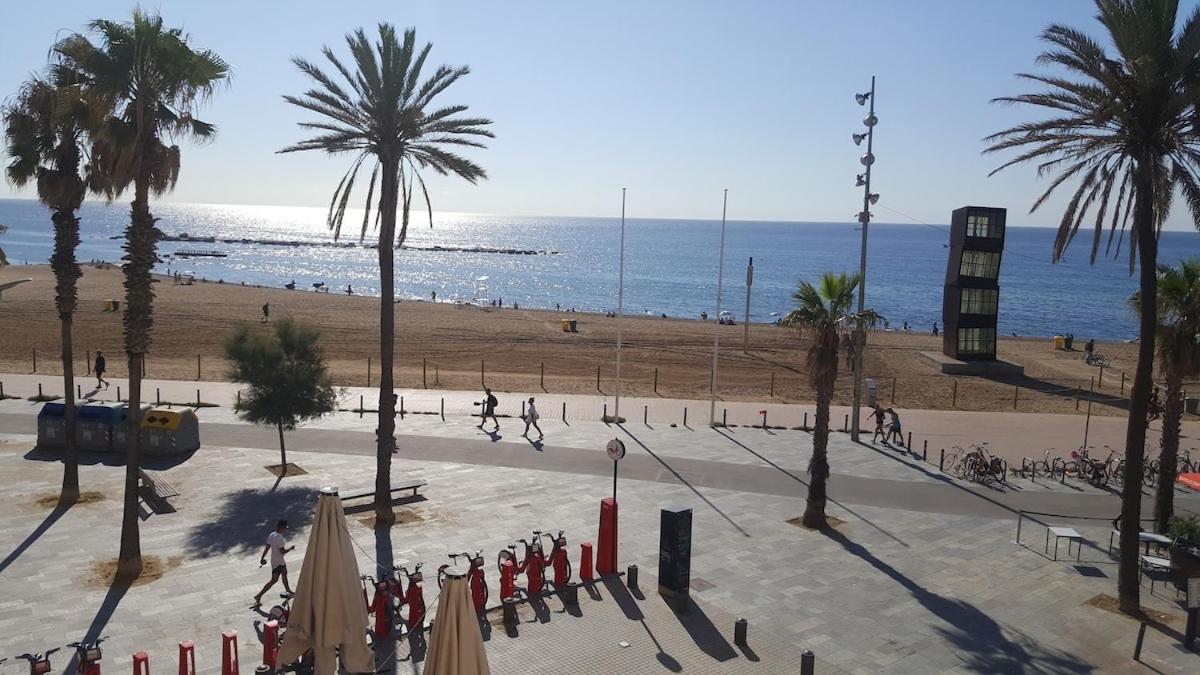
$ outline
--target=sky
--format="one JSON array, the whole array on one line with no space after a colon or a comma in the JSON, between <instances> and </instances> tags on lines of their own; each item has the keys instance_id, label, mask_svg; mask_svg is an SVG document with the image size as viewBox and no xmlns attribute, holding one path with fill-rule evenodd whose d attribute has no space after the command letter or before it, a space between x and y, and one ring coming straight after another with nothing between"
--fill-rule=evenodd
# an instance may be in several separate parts
<instances>
[{"instance_id":1,"label":"sky","mask_svg":"<svg viewBox=\"0 0 1200 675\"><path fill-rule=\"evenodd\" d=\"M443 94L440 103L470 105L470 113L493 119L494 141L470 154L490 175L477 185L436 175L428 181L435 210L512 215L619 216L621 187L628 187L628 215L646 218L720 218L722 189L728 189L731 219L848 222L861 207L861 189L854 187L861 152L851 141L866 112L853 99L877 76L877 126L872 190L882 194L873 216L883 222L948 222L951 209L967 204L1008 207L1010 225L1054 226L1061 214L1066 195L1029 214L1029 207L1046 184L1029 165L987 176L1001 158L981 155L984 135L1042 115L1036 111L990 103L990 99L1031 89L1013 74L1038 69L1039 33L1049 23L1064 23L1100 36L1093 4L1084 0L979 2L936 0L827 2L810 0L602 2L411 0L163 0L141 4L187 32L194 45L212 49L232 65L233 76L198 115L220 127L214 143L184 146L180 182L168 202L325 206L351 158L317 153L275 154L304 135L295 123L313 118L280 98L306 90L310 83L289 62L294 55L318 61L323 44L345 56L345 33L384 21L416 29L419 42L433 42L432 62L470 66L472 73ZM0 98L13 94L28 75L44 66L52 42L94 18L126 18L135 4L126 0L58 0L52 3L0 0ZM1167 227L1188 230L1191 218L1177 207ZM33 196L4 185L0 198Z\"/></svg>"}]
</instances>

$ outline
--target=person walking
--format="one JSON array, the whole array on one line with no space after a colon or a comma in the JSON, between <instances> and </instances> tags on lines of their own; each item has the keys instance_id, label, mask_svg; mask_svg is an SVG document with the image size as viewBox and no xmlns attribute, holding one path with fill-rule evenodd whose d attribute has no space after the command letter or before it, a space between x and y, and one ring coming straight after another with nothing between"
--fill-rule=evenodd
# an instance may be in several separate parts
<instances>
[{"instance_id":1,"label":"person walking","mask_svg":"<svg viewBox=\"0 0 1200 675\"><path fill-rule=\"evenodd\" d=\"M268 535L265 547L260 557L260 566L265 565L268 552L271 558L272 575L270 580L254 598L254 607L260 606L262 597L277 581L282 580L287 596L294 595L287 576L285 554L295 549L295 545L287 548L284 536L288 528L288 521L282 519L277 522L275 530Z\"/></svg>"},{"instance_id":2,"label":"person walking","mask_svg":"<svg viewBox=\"0 0 1200 675\"><path fill-rule=\"evenodd\" d=\"M1095 350L1095 343L1094 339L1089 339L1085 345L1084 352L1085 350L1085 362L1090 365L1092 363Z\"/></svg>"},{"instance_id":3,"label":"person walking","mask_svg":"<svg viewBox=\"0 0 1200 675\"><path fill-rule=\"evenodd\" d=\"M262 316L260 322L265 323L269 322L269 303L265 303L262 307Z\"/></svg>"},{"instance_id":4,"label":"person walking","mask_svg":"<svg viewBox=\"0 0 1200 675\"><path fill-rule=\"evenodd\" d=\"M97 389L99 389L102 384L105 389L109 388L110 383L102 377L106 369L106 360L102 352L98 350L95 359L93 369L97 378Z\"/></svg>"},{"instance_id":5,"label":"person walking","mask_svg":"<svg viewBox=\"0 0 1200 675\"><path fill-rule=\"evenodd\" d=\"M885 443L889 434L884 430L885 412L878 404L873 406L872 412L875 422L875 427L871 443L875 443L880 436L883 436Z\"/></svg>"},{"instance_id":6,"label":"person walking","mask_svg":"<svg viewBox=\"0 0 1200 675\"><path fill-rule=\"evenodd\" d=\"M524 418L525 424L525 429L522 435L527 437L531 424L538 432L540 441L544 438L544 434L537 422L539 418L539 414L535 404L535 397L529 397L526 413Z\"/></svg>"},{"instance_id":7,"label":"person walking","mask_svg":"<svg viewBox=\"0 0 1200 675\"><path fill-rule=\"evenodd\" d=\"M895 444L901 447L904 447L901 422L898 414L894 409L889 407L886 412L891 415L891 419L889 431L885 443L894 439Z\"/></svg>"},{"instance_id":8,"label":"person walking","mask_svg":"<svg viewBox=\"0 0 1200 675\"><path fill-rule=\"evenodd\" d=\"M939 327L937 322L935 321L933 324L932 330L932 334L935 338L939 336Z\"/></svg>"},{"instance_id":9,"label":"person walking","mask_svg":"<svg viewBox=\"0 0 1200 675\"><path fill-rule=\"evenodd\" d=\"M498 400L492 393L491 388L485 388L485 398L482 402L481 422L478 426L481 430L490 416L494 424L494 431L499 431L499 425L498 420L495 414L495 409L498 405Z\"/></svg>"}]
</instances>

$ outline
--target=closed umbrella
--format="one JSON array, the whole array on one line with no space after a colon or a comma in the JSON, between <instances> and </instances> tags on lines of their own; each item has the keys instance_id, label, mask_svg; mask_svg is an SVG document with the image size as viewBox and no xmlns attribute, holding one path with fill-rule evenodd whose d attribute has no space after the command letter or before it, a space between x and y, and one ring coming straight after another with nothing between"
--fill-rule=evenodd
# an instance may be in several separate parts
<instances>
[{"instance_id":1,"label":"closed umbrella","mask_svg":"<svg viewBox=\"0 0 1200 675\"><path fill-rule=\"evenodd\" d=\"M366 639L368 622L359 582L359 572L340 499L336 487L321 488L317 503L316 514L292 603L287 629L279 651L279 662L283 664L293 663L310 648L315 654L315 675L333 675L336 671L336 654L339 649L344 670L351 672L373 672L373 658Z\"/></svg>"},{"instance_id":2,"label":"closed umbrella","mask_svg":"<svg viewBox=\"0 0 1200 675\"><path fill-rule=\"evenodd\" d=\"M424 668L424 675L490 675L477 615L471 600L466 567L452 567L447 569L447 578L440 595Z\"/></svg>"}]
</instances>

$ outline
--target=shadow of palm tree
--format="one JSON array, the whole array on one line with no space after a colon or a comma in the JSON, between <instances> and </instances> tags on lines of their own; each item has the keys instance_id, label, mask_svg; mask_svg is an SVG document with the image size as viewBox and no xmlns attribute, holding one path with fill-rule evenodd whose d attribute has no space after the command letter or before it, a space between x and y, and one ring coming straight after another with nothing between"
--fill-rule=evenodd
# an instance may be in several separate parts
<instances>
[{"instance_id":1,"label":"shadow of palm tree","mask_svg":"<svg viewBox=\"0 0 1200 675\"><path fill-rule=\"evenodd\" d=\"M307 526L314 517L316 490L310 487L287 487L274 489L241 489L226 494L222 505L216 514L191 528L186 537L185 546L188 552L196 556L203 557L232 554L244 554L260 550L264 544L266 536L273 531L277 520L288 519L290 529L295 532Z\"/></svg>"},{"instance_id":2,"label":"shadow of palm tree","mask_svg":"<svg viewBox=\"0 0 1200 675\"><path fill-rule=\"evenodd\" d=\"M58 521L70 508L62 506L56 506L37 527L0 562L0 574L1 574Z\"/></svg>"},{"instance_id":3,"label":"shadow of palm tree","mask_svg":"<svg viewBox=\"0 0 1200 675\"><path fill-rule=\"evenodd\" d=\"M965 601L946 598L928 590L872 554L863 545L850 541L844 534L832 529L824 529L822 533L840 545L849 553L861 559L903 587L927 610L950 627L935 627L939 634L953 645L965 660L964 669L975 672L989 672L1020 673L1029 671L1059 673L1087 673L1095 670L1092 665L1069 653L1047 648L1020 634L1009 637L999 623L981 610Z\"/></svg>"}]
</instances>

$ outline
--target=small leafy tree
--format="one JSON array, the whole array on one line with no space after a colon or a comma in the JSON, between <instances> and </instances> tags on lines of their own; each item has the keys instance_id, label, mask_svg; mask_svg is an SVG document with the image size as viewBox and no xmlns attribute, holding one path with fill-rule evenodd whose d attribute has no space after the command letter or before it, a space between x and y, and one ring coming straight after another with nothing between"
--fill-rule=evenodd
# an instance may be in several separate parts
<instances>
[{"instance_id":1,"label":"small leafy tree","mask_svg":"<svg viewBox=\"0 0 1200 675\"><path fill-rule=\"evenodd\" d=\"M249 423L275 426L278 430L281 454L281 475L286 475L287 464L284 432L305 421L318 418L335 410L338 393L327 370L319 344L319 330L287 317L273 324L270 333L264 333L247 326L238 327L224 342L225 355L232 363L231 380L249 385L235 407L241 418Z\"/></svg>"}]
</instances>

